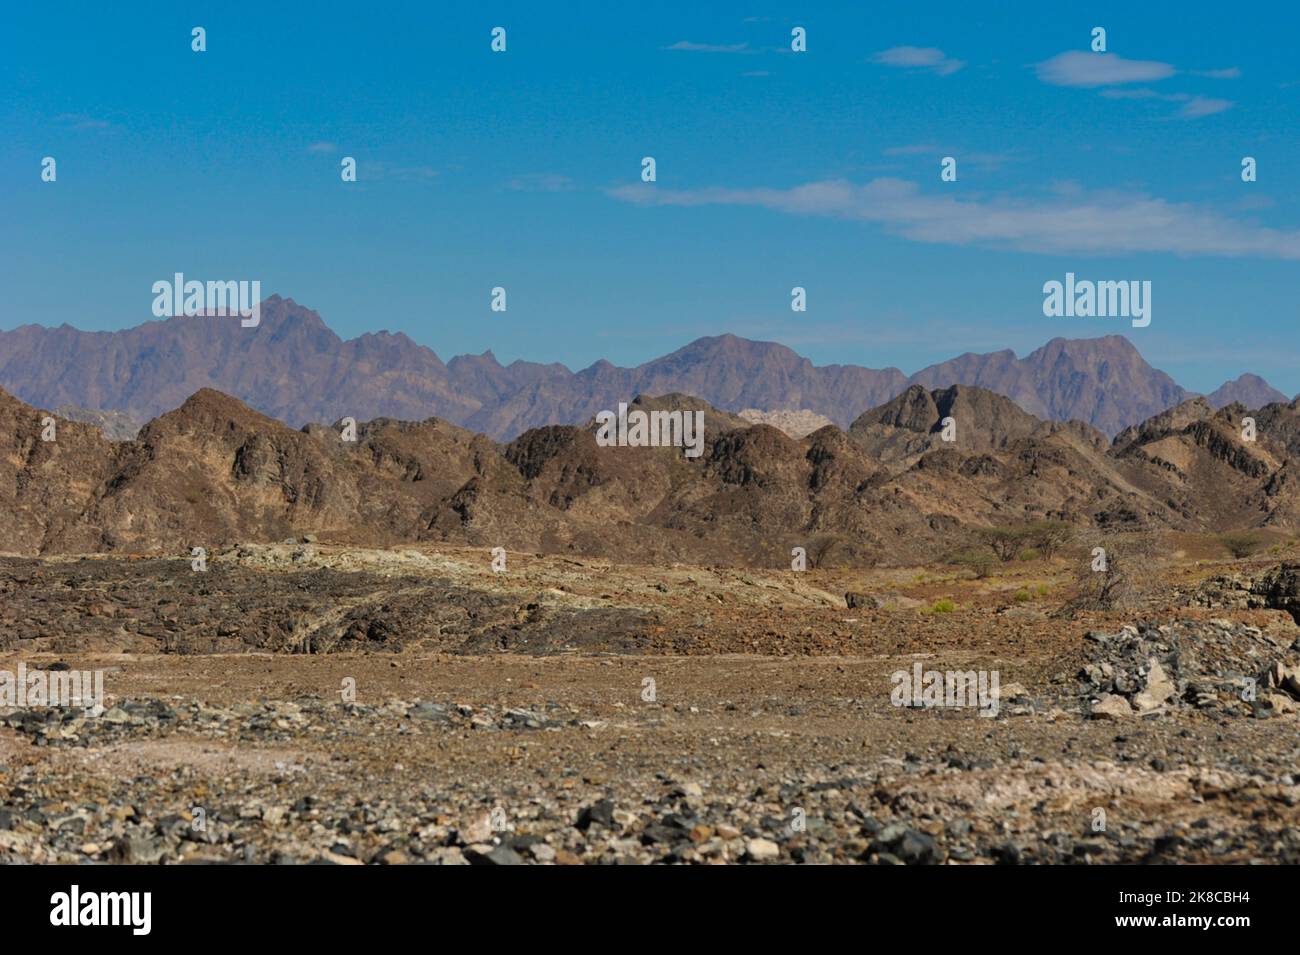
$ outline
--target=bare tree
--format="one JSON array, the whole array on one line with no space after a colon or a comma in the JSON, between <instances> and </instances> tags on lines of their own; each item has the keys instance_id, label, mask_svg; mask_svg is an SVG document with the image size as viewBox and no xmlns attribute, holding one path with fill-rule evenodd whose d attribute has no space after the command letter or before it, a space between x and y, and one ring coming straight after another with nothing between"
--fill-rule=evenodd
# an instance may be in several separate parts
<instances>
[{"instance_id":1,"label":"bare tree","mask_svg":"<svg viewBox=\"0 0 1300 955\"><path fill-rule=\"evenodd\" d=\"M1140 606L1156 595L1161 586L1161 569L1167 558L1166 549L1154 535L1140 533L1108 534L1092 532L1079 535L1077 555L1079 569L1076 578L1076 595L1062 607L1060 613L1068 615L1081 611L1106 611Z\"/></svg>"}]
</instances>

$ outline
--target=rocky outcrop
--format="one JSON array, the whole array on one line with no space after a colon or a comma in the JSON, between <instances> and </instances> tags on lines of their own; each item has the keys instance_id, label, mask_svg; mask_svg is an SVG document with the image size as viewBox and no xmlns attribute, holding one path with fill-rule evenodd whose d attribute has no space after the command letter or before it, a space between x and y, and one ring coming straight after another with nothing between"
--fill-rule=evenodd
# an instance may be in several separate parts
<instances>
[{"instance_id":1,"label":"rocky outcrop","mask_svg":"<svg viewBox=\"0 0 1300 955\"><path fill-rule=\"evenodd\" d=\"M1159 713L1170 707L1187 707L1223 713L1261 717L1295 714L1300 700L1300 651L1254 627L1225 620L1184 621L1160 625L1148 623L1124 627L1116 633L1091 632L1087 634L1085 654L1088 661L1078 674L1080 699L1095 718L1115 718Z\"/></svg>"},{"instance_id":2,"label":"rocky outcrop","mask_svg":"<svg viewBox=\"0 0 1300 955\"><path fill-rule=\"evenodd\" d=\"M1253 575L1243 574L1220 575L1205 581L1191 596L1191 604L1214 608L1283 610L1300 624L1300 563L1284 562Z\"/></svg>"}]
</instances>

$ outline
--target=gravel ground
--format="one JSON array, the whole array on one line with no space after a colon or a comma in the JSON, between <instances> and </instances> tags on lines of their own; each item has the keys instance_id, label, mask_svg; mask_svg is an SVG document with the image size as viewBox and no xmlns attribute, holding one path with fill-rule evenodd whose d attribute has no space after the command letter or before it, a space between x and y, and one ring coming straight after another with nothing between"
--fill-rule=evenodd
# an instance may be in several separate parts
<instances>
[{"instance_id":1,"label":"gravel ground","mask_svg":"<svg viewBox=\"0 0 1300 955\"><path fill-rule=\"evenodd\" d=\"M6 709L0 733L0 858L13 862L431 862L437 863L802 862L1300 862L1300 792L1296 719L1167 711L1118 723L1042 704L1006 705L995 719L955 710L894 708L889 702L889 662L851 659L777 660L750 657L625 659L491 657L378 660L373 657L154 658L70 660L77 667L119 667L105 674L112 705L97 718L40 708ZM355 679L356 703L328 693ZM642 700L646 678L655 680L656 701Z\"/></svg>"},{"instance_id":2,"label":"gravel ground","mask_svg":"<svg viewBox=\"0 0 1300 955\"><path fill-rule=\"evenodd\" d=\"M520 559L511 575L484 573L477 556L311 555L265 549L236 556L215 576L181 574L175 561L21 561L0 568L22 601L23 636L9 632L0 669L102 670L107 701L97 716L72 706L0 705L0 862L512 864L711 863L1300 863L1300 725L1288 681L1300 679L1300 632L1285 612L1164 608L1149 620L1113 615L1071 621L1009 600L1024 581L971 583L954 613L925 613L925 603L960 582L907 581L896 572L852 579L673 568L647 584L645 572L554 558ZM347 632L342 618L386 621L380 637L340 641L329 654L299 639L277 639L270 648L221 653L178 651L150 629L168 616L193 637L204 611L211 632L271 613L266 608L324 588L345 614L314 603L312 634ZM895 706L898 675L922 670L998 672L1001 684L996 716L982 716L978 706ZM484 632L526 635L531 653L504 650ZM873 609L843 607L844 592L872 594ZM58 608L57 629L40 616L41 604ZM1254 676L1260 692L1248 700L1239 689ZM576 618L582 640L565 639ZM431 608L424 624L410 607Z\"/></svg>"}]
</instances>

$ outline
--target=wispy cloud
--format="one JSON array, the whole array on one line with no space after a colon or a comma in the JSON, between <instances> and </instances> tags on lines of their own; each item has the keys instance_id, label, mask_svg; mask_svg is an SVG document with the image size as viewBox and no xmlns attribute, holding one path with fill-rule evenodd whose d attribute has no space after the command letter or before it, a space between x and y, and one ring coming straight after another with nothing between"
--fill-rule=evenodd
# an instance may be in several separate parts
<instances>
[{"instance_id":1,"label":"wispy cloud","mask_svg":"<svg viewBox=\"0 0 1300 955\"><path fill-rule=\"evenodd\" d=\"M358 178L371 181L389 180L394 181L427 181L438 177L438 170L426 165L399 166L381 162L361 162L358 168Z\"/></svg>"},{"instance_id":2,"label":"wispy cloud","mask_svg":"<svg viewBox=\"0 0 1300 955\"><path fill-rule=\"evenodd\" d=\"M986 168L997 168L1007 164L1022 161L1020 158L1008 153L992 153L962 150L951 146L946 147L933 144L911 144L883 149L883 155L894 157L903 157L920 156L936 158L951 156L958 158L963 163Z\"/></svg>"},{"instance_id":3,"label":"wispy cloud","mask_svg":"<svg viewBox=\"0 0 1300 955\"><path fill-rule=\"evenodd\" d=\"M55 121L67 127L78 130L106 129L113 127L111 122L84 114L62 114L55 117Z\"/></svg>"},{"instance_id":4,"label":"wispy cloud","mask_svg":"<svg viewBox=\"0 0 1300 955\"><path fill-rule=\"evenodd\" d=\"M877 178L861 186L844 180L819 181L790 188L705 188L694 190L666 190L645 183L610 189L612 197L639 205L693 207L716 205L760 207L789 214L833 217L880 224L892 233L914 241L955 245L976 245L1047 254L1110 255L1147 252L1194 256L1247 257L1300 260L1300 231L1278 230L1235 218L1218 211L1141 194L1069 191L1034 200L1006 197L963 199L923 193L916 183L894 178Z\"/></svg>"},{"instance_id":5,"label":"wispy cloud","mask_svg":"<svg viewBox=\"0 0 1300 955\"><path fill-rule=\"evenodd\" d=\"M756 51L750 49L747 42L727 45L703 43L681 40L663 48L664 50L706 53L752 53Z\"/></svg>"},{"instance_id":6,"label":"wispy cloud","mask_svg":"<svg viewBox=\"0 0 1300 955\"><path fill-rule=\"evenodd\" d=\"M1068 51L1036 65L1038 79L1050 84L1077 87L1093 87L1140 82L1152 82L1173 76L1177 71L1171 64L1155 61L1127 60L1116 54Z\"/></svg>"},{"instance_id":7,"label":"wispy cloud","mask_svg":"<svg viewBox=\"0 0 1300 955\"><path fill-rule=\"evenodd\" d=\"M1193 96L1184 103L1178 114L1181 118L1197 118L1214 114L1225 111L1234 105L1232 101L1224 99L1198 96Z\"/></svg>"},{"instance_id":8,"label":"wispy cloud","mask_svg":"<svg viewBox=\"0 0 1300 955\"><path fill-rule=\"evenodd\" d=\"M939 49L930 47L898 46L878 52L872 58L872 62L886 66L930 71L939 75L949 75L959 70L965 65L964 61L948 57Z\"/></svg>"},{"instance_id":9,"label":"wispy cloud","mask_svg":"<svg viewBox=\"0 0 1300 955\"><path fill-rule=\"evenodd\" d=\"M1108 99L1125 100L1153 100L1183 104L1176 114L1176 118L1193 119L1225 111L1234 105L1233 101L1219 98L1213 98L1183 93L1163 94L1148 88L1135 89L1108 89L1101 91L1100 95Z\"/></svg>"},{"instance_id":10,"label":"wispy cloud","mask_svg":"<svg viewBox=\"0 0 1300 955\"><path fill-rule=\"evenodd\" d=\"M1191 71L1193 75L1209 78L1218 79L1235 79L1241 77L1241 72L1239 68L1234 67L1230 68L1201 71Z\"/></svg>"},{"instance_id":11,"label":"wispy cloud","mask_svg":"<svg viewBox=\"0 0 1300 955\"><path fill-rule=\"evenodd\" d=\"M1113 54L1068 51L1036 65L1037 76L1041 81L1054 85L1082 88L1106 87L1099 95L1114 100L1153 100L1182 103L1181 108L1174 114L1177 118L1194 119L1226 111L1234 105L1232 100L1182 93L1160 93L1149 88L1125 89L1126 84L1156 82L1178 74L1178 70L1171 64L1157 61L1128 60ZM1234 68L1189 72L1193 75L1218 79L1232 79L1240 76L1240 69Z\"/></svg>"},{"instance_id":12,"label":"wispy cloud","mask_svg":"<svg viewBox=\"0 0 1300 955\"><path fill-rule=\"evenodd\" d=\"M336 152L338 148L336 143L324 141L310 143L306 148L306 152L314 154L332 154Z\"/></svg>"},{"instance_id":13,"label":"wispy cloud","mask_svg":"<svg viewBox=\"0 0 1300 955\"><path fill-rule=\"evenodd\" d=\"M514 191L555 193L572 191L577 187L571 178L563 175L550 173L528 173L514 177L506 183L506 188Z\"/></svg>"},{"instance_id":14,"label":"wispy cloud","mask_svg":"<svg viewBox=\"0 0 1300 955\"><path fill-rule=\"evenodd\" d=\"M1152 99L1168 101L1178 99L1178 95L1170 94L1162 94L1152 89L1143 87L1126 89L1116 88L1101 90L1100 95L1105 98L1119 100L1145 100Z\"/></svg>"},{"instance_id":15,"label":"wispy cloud","mask_svg":"<svg viewBox=\"0 0 1300 955\"><path fill-rule=\"evenodd\" d=\"M931 155L937 154L942 151L941 147L931 144L909 144L911 145L900 146L887 148L883 151L885 155L894 156Z\"/></svg>"}]
</instances>

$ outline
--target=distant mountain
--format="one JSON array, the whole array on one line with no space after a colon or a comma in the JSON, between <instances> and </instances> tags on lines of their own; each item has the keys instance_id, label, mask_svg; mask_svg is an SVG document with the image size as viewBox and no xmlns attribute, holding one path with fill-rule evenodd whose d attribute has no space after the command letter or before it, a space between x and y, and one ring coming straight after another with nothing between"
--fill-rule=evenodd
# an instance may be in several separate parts
<instances>
[{"instance_id":1,"label":"distant mountain","mask_svg":"<svg viewBox=\"0 0 1300 955\"><path fill-rule=\"evenodd\" d=\"M1212 408L1218 409L1233 403L1239 403L1251 409L1259 408L1272 403L1287 403L1290 399L1284 394L1271 386L1262 378L1256 375L1247 373L1225 383L1205 397Z\"/></svg>"},{"instance_id":2,"label":"distant mountain","mask_svg":"<svg viewBox=\"0 0 1300 955\"><path fill-rule=\"evenodd\" d=\"M116 442L129 441L137 435L140 429L140 424L121 412L111 411L91 410L70 405L63 405L54 410L57 416L76 422L92 425L98 428L107 440Z\"/></svg>"},{"instance_id":3,"label":"distant mountain","mask_svg":"<svg viewBox=\"0 0 1300 955\"><path fill-rule=\"evenodd\" d=\"M294 427L346 417L420 420L432 416L505 441L530 428L551 424L579 424L640 394L688 393L726 411L814 412L845 428L865 410L879 406L917 384L930 391L960 384L982 388L1011 398L1023 411L1048 420L1083 420L1111 436L1184 400L1189 394L1164 373L1150 367L1127 339L1117 336L1080 340L1054 339L1022 359L1010 351L963 355L907 376L896 368L873 369L851 365L817 366L783 345L726 335L701 338L672 353L629 369L602 360L576 373L560 365L517 361L503 367L490 352L442 361L436 353L399 333L378 332L343 341L314 311L274 295L263 303L260 326L246 330L236 319L176 317L115 332L84 332L66 325L55 328L28 325L0 333L0 386L33 405L117 412L142 422L179 406L198 390L212 387ZM1234 395L1252 405L1263 403L1244 385Z\"/></svg>"},{"instance_id":4,"label":"distant mountain","mask_svg":"<svg viewBox=\"0 0 1300 955\"><path fill-rule=\"evenodd\" d=\"M1143 420L1184 400L1189 394L1164 373L1149 366L1127 338L1113 335L1094 339L1070 340L1056 337L1021 360L1010 350L983 355L969 354L919 371L909 381L930 388L942 388L955 383L977 386L1010 398L1028 413L1049 420L1081 420L1112 436L1127 426Z\"/></svg>"},{"instance_id":5,"label":"distant mountain","mask_svg":"<svg viewBox=\"0 0 1300 955\"><path fill-rule=\"evenodd\" d=\"M768 424L795 438L801 438L827 425L834 424L825 416L805 409L795 410L765 411L757 409L742 409L738 414L742 419L755 424Z\"/></svg>"},{"instance_id":6,"label":"distant mountain","mask_svg":"<svg viewBox=\"0 0 1300 955\"><path fill-rule=\"evenodd\" d=\"M29 324L0 334L0 385L22 399L47 407L70 405L91 409L120 411L141 422L178 407L202 388L212 388L237 397L269 415L295 425L349 415L359 418L386 415L419 420L436 410L446 418L466 417L479 409L479 401L460 396L438 356L401 334L375 333L344 341L329 329L316 313L275 295L262 304L261 325L245 330L236 318L174 317L115 332L83 332L65 324L53 329Z\"/></svg>"}]
</instances>

